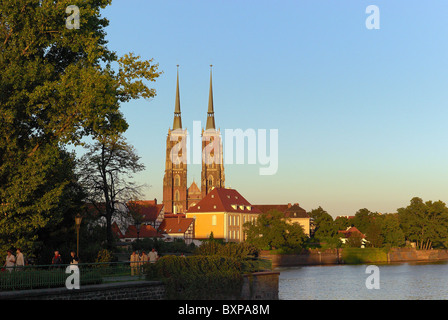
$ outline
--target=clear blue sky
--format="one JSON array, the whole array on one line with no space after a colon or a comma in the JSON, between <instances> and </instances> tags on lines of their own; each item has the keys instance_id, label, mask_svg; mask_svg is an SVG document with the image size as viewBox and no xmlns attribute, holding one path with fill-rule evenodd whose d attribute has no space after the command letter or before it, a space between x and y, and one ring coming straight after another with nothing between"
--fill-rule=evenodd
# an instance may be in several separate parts
<instances>
[{"instance_id":1,"label":"clear blue sky","mask_svg":"<svg viewBox=\"0 0 448 320\"><path fill-rule=\"evenodd\" d=\"M194 121L202 121L205 126L208 97L209 65L213 64L214 101L216 125L222 129L279 129L279 167L276 176L259 176L259 165L229 165L225 167L226 185L236 189L253 204L299 203L306 211L321 206L332 215L351 215L361 208L382 212L393 212L399 207L406 206L412 197L418 196L426 200L448 200L448 22L448 1L376 0L295 0L291 1L233 0L174 1L170 0L116 0L102 14L111 21L107 30L110 49L121 55L132 51L146 59L154 58L163 74L153 86L158 92L152 101L138 100L123 105L122 111L131 126L125 136L136 148L147 168L136 179L151 186L146 191L145 198L162 200L162 181L164 172L166 135L173 119L176 73L176 65L180 64L180 89L183 126L192 129ZM377 5L380 10L380 30L368 30L364 24L368 16L365 12L368 5ZM190 165L189 180L200 181L200 165Z\"/></svg>"}]
</instances>

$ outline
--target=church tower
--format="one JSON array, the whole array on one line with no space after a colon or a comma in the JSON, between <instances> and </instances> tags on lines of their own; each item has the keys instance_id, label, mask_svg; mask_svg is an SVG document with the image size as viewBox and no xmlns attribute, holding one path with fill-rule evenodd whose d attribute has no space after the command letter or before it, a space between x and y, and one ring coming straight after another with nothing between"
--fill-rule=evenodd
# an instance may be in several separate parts
<instances>
[{"instance_id":1,"label":"church tower","mask_svg":"<svg viewBox=\"0 0 448 320\"><path fill-rule=\"evenodd\" d=\"M166 142L166 161L165 172L163 182L163 202L166 213L184 213L187 209L187 135L187 131L182 128L180 105L179 80L179 70L177 70L177 81L174 116L173 124L173 128L168 130L168 134Z\"/></svg>"},{"instance_id":2,"label":"church tower","mask_svg":"<svg viewBox=\"0 0 448 320\"><path fill-rule=\"evenodd\" d=\"M214 188L225 187L225 179L223 161L223 152L222 141L220 131L216 129L214 114L213 96L212 75L212 70L210 70L210 83L208 107L206 129L202 131L202 162L201 187L202 199Z\"/></svg>"}]
</instances>

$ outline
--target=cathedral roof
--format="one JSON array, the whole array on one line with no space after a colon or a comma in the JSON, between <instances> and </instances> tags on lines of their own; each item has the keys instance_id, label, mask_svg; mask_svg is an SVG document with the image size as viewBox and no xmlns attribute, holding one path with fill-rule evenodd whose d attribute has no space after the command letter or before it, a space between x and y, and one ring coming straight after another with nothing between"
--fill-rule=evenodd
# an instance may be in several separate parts
<instances>
[{"instance_id":1,"label":"cathedral roof","mask_svg":"<svg viewBox=\"0 0 448 320\"><path fill-rule=\"evenodd\" d=\"M191 194L197 194L201 193L201 191L195 182L193 181L189 188L188 189L188 193Z\"/></svg>"},{"instance_id":2,"label":"cathedral roof","mask_svg":"<svg viewBox=\"0 0 448 320\"><path fill-rule=\"evenodd\" d=\"M208 193L206 197L205 197L194 206L188 209L187 213L214 212L256 213L257 214L261 213L261 211L255 207L252 206L239 192L234 189L224 188L215 188Z\"/></svg>"}]
</instances>

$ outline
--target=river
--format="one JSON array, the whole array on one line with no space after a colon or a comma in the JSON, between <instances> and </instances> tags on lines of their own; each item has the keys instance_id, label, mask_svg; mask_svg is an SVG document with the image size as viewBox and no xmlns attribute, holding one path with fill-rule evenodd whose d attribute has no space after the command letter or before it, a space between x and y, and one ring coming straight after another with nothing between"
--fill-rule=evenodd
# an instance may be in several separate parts
<instances>
[{"instance_id":1,"label":"river","mask_svg":"<svg viewBox=\"0 0 448 320\"><path fill-rule=\"evenodd\" d=\"M371 272L366 273L367 265L343 265L309 266L285 268L279 268L275 271L280 271L279 284L279 300L431 300L448 299L448 262L437 262L435 263L413 263L391 264L378 264L379 284L379 289L367 289L366 280L375 276Z\"/></svg>"}]
</instances>

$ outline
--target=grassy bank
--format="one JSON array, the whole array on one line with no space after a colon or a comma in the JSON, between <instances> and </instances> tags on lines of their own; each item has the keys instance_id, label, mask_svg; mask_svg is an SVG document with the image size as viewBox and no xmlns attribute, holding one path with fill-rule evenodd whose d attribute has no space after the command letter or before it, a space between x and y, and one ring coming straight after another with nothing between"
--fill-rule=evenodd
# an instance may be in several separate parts
<instances>
[{"instance_id":1,"label":"grassy bank","mask_svg":"<svg viewBox=\"0 0 448 320\"><path fill-rule=\"evenodd\" d=\"M342 259L343 263L348 264L353 264L374 263L380 263L382 262L387 263L388 259L387 250L382 248L344 248L342 251Z\"/></svg>"}]
</instances>

